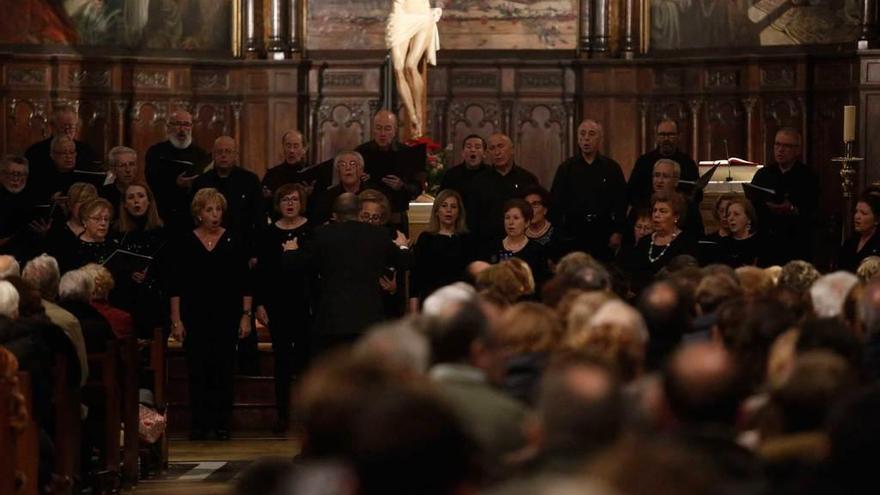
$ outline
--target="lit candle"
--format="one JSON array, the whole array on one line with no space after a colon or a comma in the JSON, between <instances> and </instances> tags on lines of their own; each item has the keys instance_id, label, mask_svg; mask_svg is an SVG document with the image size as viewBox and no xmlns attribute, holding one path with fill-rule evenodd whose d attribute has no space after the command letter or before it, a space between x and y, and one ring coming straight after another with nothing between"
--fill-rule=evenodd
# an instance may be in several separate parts
<instances>
[{"instance_id":1,"label":"lit candle","mask_svg":"<svg viewBox=\"0 0 880 495\"><path fill-rule=\"evenodd\" d=\"M844 142L851 142L855 141L856 117L856 107L853 105L846 105L844 108L844 117L843 138Z\"/></svg>"}]
</instances>

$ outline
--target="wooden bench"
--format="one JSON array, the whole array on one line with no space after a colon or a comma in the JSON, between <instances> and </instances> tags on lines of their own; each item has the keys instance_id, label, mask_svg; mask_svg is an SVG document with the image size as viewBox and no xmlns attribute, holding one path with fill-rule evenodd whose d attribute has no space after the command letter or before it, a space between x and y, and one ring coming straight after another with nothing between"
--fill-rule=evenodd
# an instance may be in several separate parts
<instances>
[{"instance_id":1,"label":"wooden bench","mask_svg":"<svg viewBox=\"0 0 880 495\"><path fill-rule=\"evenodd\" d=\"M4 461L0 461L0 495L36 495L38 490L38 433L37 426L33 419L33 410L30 377L28 373L18 372L13 379L0 377L0 436L0 451Z\"/></svg>"},{"instance_id":2,"label":"wooden bench","mask_svg":"<svg viewBox=\"0 0 880 495\"><path fill-rule=\"evenodd\" d=\"M56 353L52 379L53 385L52 391L53 395L52 402L54 413L54 439L56 458L55 464L56 492L62 494L71 494L74 484L74 479L79 475L81 467L81 452L82 430L81 403L82 398L79 383L79 376L71 377L74 368L67 355L60 353Z\"/></svg>"}]
</instances>

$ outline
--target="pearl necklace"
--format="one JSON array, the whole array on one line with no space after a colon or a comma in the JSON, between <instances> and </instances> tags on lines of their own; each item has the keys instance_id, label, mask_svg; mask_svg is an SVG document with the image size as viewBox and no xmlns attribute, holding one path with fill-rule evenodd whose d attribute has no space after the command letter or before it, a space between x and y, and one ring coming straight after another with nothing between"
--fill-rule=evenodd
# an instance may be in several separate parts
<instances>
[{"instance_id":1,"label":"pearl necklace","mask_svg":"<svg viewBox=\"0 0 880 495\"><path fill-rule=\"evenodd\" d=\"M679 233L673 233L669 241L663 248L658 256L653 256L653 252L655 247L655 239L656 233L652 233L650 245L648 253L648 258L649 262L653 264L663 257L668 249L675 239Z\"/></svg>"}]
</instances>

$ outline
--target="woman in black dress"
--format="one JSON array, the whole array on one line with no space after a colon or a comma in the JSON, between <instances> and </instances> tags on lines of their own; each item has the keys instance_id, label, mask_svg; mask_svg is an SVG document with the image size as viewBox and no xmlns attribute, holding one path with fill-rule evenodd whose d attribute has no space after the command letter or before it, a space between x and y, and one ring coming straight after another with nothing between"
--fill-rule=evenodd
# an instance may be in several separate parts
<instances>
[{"instance_id":1,"label":"woman in black dress","mask_svg":"<svg viewBox=\"0 0 880 495\"><path fill-rule=\"evenodd\" d=\"M678 193L657 193L652 196L651 203L652 219L654 230L653 234L643 237L622 263L625 271L629 273L633 291L637 294L650 283L656 273L660 271L674 257L685 254L695 256L697 251L697 243L694 238L679 227L679 222L685 213L687 207L685 199Z\"/></svg>"},{"instance_id":2,"label":"woman in black dress","mask_svg":"<svg viewBox=\"0 0 880 495\"><path fill-rule=\"evenodd\" d=\"M46 253L56 258L61 274L65 272L78 267L73 259L78 247L78 239L85 229L80 219L79 210L84 204L98 197L97 190L93 184L78 182L71 185L67 192L66 198L59 198L63 205L66 218L56 210L49 220L48 228L44 242Z\"/></svg>"},{"instance_id":3,"label":"woman in black dress","mask_svg":"<svg viewBox=\"0 0 880 495\"><path fill-rule=\"evenodd\" d=\"M423 300L437 289L464 279L467 265L475 259L474 244L466 226L466 216L462 199L457 191L446 189L439 192L433 204L428 226L420 235L414 247L414 265L411 279L412 285L410 308L412 312L417 312Z\"/></svg>"},{"instance_id":4,"label":"woman in black dress","mask_svg":"<svg viewBox=\"0 0 880 495\"><path fill-rule=\"evenodd\" d=\"M229 423L232 413L234 365L237 340L251 334L252 303L247 254L242 243L222 227L222 218L227 205L225 197L214 188L204 188L195 194L191 204L191 214L197 227L180 238L171 253L170 316L172 337L183 342L187 358L191 415L191 439L203 439L212 429L219 440L229 440Z\"/></svg>"},{"instance_id":5,"label":"woman in black dress","mask_svg":"<svg viewBox=\"0 0 880 495\"><path fill-rule=\"evenodd\" d=\"M532 207L533 216L526 230L526 234L529 239L542 245L549 256L557 251L556 232L554 227L548 218L551 197L549 192L540 185L534 185L525 189L522 195L523 199Z\"/></svg>"},{"instance_id":6,"label":"woman in black dress","mask_svg":"<svg viewBox=\"0 0 880 495\"><path fill-rule=\"evenodd\" d=\"M408 242L404 234L388 224L391 213L390 201L385 194L376 189L365 189L358 194L361 204L359 216L359 221L382 227L387 230L390 240L400 240L404 243ZM406 302L403 288L408 265L387 266L385 272L378 282L383 289L383 305L386 318L391 319L402 317L405 311Z\"/></svg>"},{"instance_id":7,"label":"woman in black dress","mask_svg":"<svg viewBox=\"0 0 880 495\"><path fill-rule=\"evenodd\" d=\"M532 218L532 207L522 199L511 199L503 205L504 216L503 220L506 235L484 259L493 264L514 257L526 262L531 270L538 294L543 285L551 276L546 252L543 246L537 242L530 240L526 234L526 230Z\"/></svg>"},{"instance_id":8,"label":"woman in black dress","mask_svg":"<svg viewBox=\"0 0 880 495\"><path fill-rule=\"evenodd\" d=\"M96 198L86 203L79 208L80 223L85 227L83 231L78 237L75 252L71 258L72 268L78 268L90 263L103 264L118 247L118 240L109 234L113 219L114 210L109 201L103 198Z\"/></svg>"},{"instance_id":9,"label":"woman in black dress","mask_svg":"<svg viewBox=\"0 0 880 495\"><path fill-rule=\"evenodd\" d=\"M880 236L877 231L877 226L880 219L880 197L875 194L864 194L857 203L854 214L854 233L844 242L839 251L838 258L838 268L855 273L861 261L867 257L880 255Z\"/></svg>"},{"instance_id":10,"label":"woman in black dress","mask_svg":"<svg viewBox=\"0 0 880 495\"><path fill-rule=\"evenodd\" d=\"M728 202L726 217L729 235L720 239L719 244L719 261L734 268L747 265L765 267L768 254L761 235L757 233L757 216L755 210L750 201L744 198L734 198Z\"/></svg>"},{"instance_id":11,"label":"woman in black dress","mask_svg":"<svg viewBox=\"0 0 880 495\"><path fill-rule=\"evenodd\" d=\"M290 387L292 374L303 369L307 360L308 338L312 322L309 287L310 272L305 271L294 273L282 271L283 243L289 240L297 239L300 246L307 244L313 226L303 214L307 206L307 195L304 187L298 184L285 184L277 189L273 198L274 210L281 217L260 233L256 245L257 256L255 293L256 319L270 330L274 357L274 377L276 406L278 416L274 431L279 434L287 431L289 424Z\"/></svg>"},{"instance_id":12,"label":"woman in black dress","mask_svg":"<svg viewBox=\"0 0 880 495\"><path fill-rule=\"evenodd\" d=\"M152 191L144 181L132 181L122 192L121 206L116 227L116 236L119 240L119 249L142 256L122 255L118 261L111 259L107 264L113 275L117 285L111 294L111 303L131 313L134 320L137 335L142 338L151 338L154 327L166 326L167 293L161 283L162 252L168 240Z\"/></svg>"}]
</instances>

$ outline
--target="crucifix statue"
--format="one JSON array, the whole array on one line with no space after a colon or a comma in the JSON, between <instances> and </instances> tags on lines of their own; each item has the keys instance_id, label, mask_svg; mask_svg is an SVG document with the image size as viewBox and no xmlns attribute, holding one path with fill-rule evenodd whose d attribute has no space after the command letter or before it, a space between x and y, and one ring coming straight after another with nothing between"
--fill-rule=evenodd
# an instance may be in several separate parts
<instances>
[{"instance_id":1,"label":"crucifix statue","mask_svg":"<svg viewBox=\"0 0 880 495\"><path fill-rule=\"evenodd\" d=\"M386 31L386 45L391 51L391 56L398 92L406 111L409 128L410 139L423 136L426 114L427 72L422 73L419 68L423 60L432 65L436 65L436 52L439 48L439 35L437 24L442 14L442 8L430 8L430 0L395 0L387 22Z\"/></svg>"}]
</instances>

